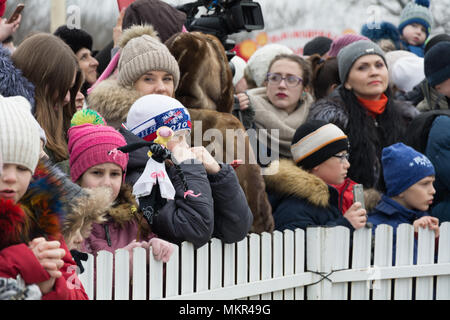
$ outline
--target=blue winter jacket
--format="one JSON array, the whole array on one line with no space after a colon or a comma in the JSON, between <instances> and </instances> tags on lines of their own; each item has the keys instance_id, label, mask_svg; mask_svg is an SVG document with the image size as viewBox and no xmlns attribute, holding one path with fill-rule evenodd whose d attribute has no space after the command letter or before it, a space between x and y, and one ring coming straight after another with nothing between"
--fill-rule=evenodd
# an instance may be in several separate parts
<instances>
[{"instance_id":1,"label":"blue winter jacket","mask_svg":"<svg viewBox=\"0 0 450 320\"><path fill-rule=\"evenodd\" d=\"M435 167L436 175L434 186L436 190L435 201L431 211L431 215L438 218L440 223L450 221L450 130L450 116L439 116L434 121L429 133L427 145L425 153Z\"/></svg>"},{"instance_id":2,"label":"blue winter jacket","mask_svg":"<svg viewBox=\"0 0 450 320\"><path fill-rule=\"evenodd\" d=\"M396 237L397 227L401 224L407 223L408 224L413 224L415 220L416 220L424 216L430 215L426 212L411 210L406 208L394 200L393 200L385 195L383 195L381 200L372 212L369 213L368 217L368 221L373 224L373 233L375 234L376 227L381 224L385 224L389 225L393 227L393 265L395 265L396 243ZM415 265L417 261L417 238L414 241L414 257L413 259Z\"/></svg>"}]
</instances>

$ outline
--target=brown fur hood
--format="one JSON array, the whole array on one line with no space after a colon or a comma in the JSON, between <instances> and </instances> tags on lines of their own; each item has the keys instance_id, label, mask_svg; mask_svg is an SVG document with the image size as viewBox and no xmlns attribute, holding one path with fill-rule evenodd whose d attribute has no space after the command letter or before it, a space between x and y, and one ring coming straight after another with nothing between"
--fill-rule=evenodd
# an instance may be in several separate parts
<instances>
[{"instance_id":1,"label":"brown fur hood","mask_svg":"<svg viewBox=\"0 0 450 320\"><path fill-rule=\"evenodd\" d=\"M175 94L177 99L188 108L207 109L230 113L232 109L234 101L234 92L232 80L233 77L229 65L225 50L217 37L199 32L192 32L188 33L179 33L168 39L165 43L168 48L179 64L181 76L180 83Z\"/></svg>"},{"instance_id":2,"label":"brown fur hood","mask_svg":"<svg viewBox=\"0 0 450 320\"><path fill-rule=\"evenodd\" d=\"M123 87L114 79L109 79L102 82L95 87L88 97L88 104L89 108L99 112L105 119L109 125L117 129L120 127L121 123L125 123L129 111L134 102L144 95L140 93L133 88L127 88Z\"/></svg>"},{"instance_id":3,"label":"brown fur hood","mask_svg":"<svg viewBox=\"0 0 450 320\"><path fill-rule=\"evenodd\" d=\"M85 195L78 198L75 202L71 204L71 209L66 216L63 223L63 234L66 239L75 233L79 229L81 229L81 233L85 238L90 234L92 225L94 223L102 223L106 221L106 213L113 203L110 200L110 190L106 188L98 188L96 189L83 189Z\"/></svg>"},{"instance_id":4,"label":"brown fur hood","mask_svg":"<svg viewBox=\"0 0 450 320\"><path fill-rule=\"evenodd\" d=\"M273 162L269 168L269 170L274 170L275 174L269 175L264 175L267 189L270 192L275 192L279 194L288 196L291 195L307 200L314 205L322 207L328 207L330 195L327 184L319 178L307 172L295 165L293 161L289 159L282 159L277 162ZM278 170L275 169L278 165Z\"/></svg>"}]
</instances>

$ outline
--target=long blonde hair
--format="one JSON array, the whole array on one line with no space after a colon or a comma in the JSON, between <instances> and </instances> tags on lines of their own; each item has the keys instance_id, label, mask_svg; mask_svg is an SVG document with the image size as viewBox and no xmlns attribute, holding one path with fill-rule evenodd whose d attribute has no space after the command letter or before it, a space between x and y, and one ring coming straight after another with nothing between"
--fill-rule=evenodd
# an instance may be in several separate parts
<instances>
[{"instance_id":1,"label":"long blonde hair","mask_svg":"<svg viewBox=\"0 0 450 320\"><path fill-rule=\"evenodd\" d=\"M45 132L47 140L47 149L52 153L53 161L57 162L65 160L69 158L66 134L70 126L70 120L75 112L75 95L72 93L75 87L81 87L81 77L77 77L75 85L71 86L76 73L79 69L77 59L72 50L60 39L54 35L43 33L37 33L25 39L18 47L12 56L12 60L16 67L22 70L24 76L35 85L35 99L36 103L35 116L37 120ZM71 100L68 105L64 105L64 100L68 91L72 89Z\"/></svg>"}]
</instances>

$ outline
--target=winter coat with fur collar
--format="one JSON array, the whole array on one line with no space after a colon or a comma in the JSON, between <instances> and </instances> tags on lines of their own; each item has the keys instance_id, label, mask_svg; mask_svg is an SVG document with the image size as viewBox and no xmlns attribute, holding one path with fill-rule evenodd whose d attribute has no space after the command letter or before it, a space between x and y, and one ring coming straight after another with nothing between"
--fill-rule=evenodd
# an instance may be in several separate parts
<instances>
[{"instance_id":1,"label":"winter coat with fur collar","mask_svg":"<svg viewBox=\"0 0 450 320\"><path fill-rule=\"evenodd\" d=\"M236 171L239 183L243 190L249 207L253 215L253 224L251 228L251 232L258 233L273 231L274 222L270 205L265 189L265 184L261 173L261 169L257 163L247 135L243 126L238 119L229 113L219 112L214 110L196 109L187 104L186 106L189 110L193 126L191 136L193 142L200 141L206 148L212 141L203 141L204 133L210 129L217 129L221 134L223 138L222 144L215 147L221 150L224 157L221 161L226 162L237 160L241 160L245 163L238 167ZM119 129L122 123L126 122L127 115L133 103L144 95L132 88L121 87L115 79L108 79L98 84L88 97L88 104L89 108L96 110L105 118L109 125ZM226 138L227 137L226 130L231 129L237 130L238 134L235 138L235 146L240 141L244 141L246 155L245 159L238 159L238 153L236 149L230 150L226 150L227 143ZM196 135L201 135L200 140Z\"/></svg>"},{"instance_id":2,"label":"winter coat with fur collar","mask_svg":"<svg viewBox=\"0 0 450 320\"><path fill-rule=\"evenodd\" d=\"M343 217L342 213L338 210L338 191L334 188L328 185L321 179L307 172L295 165L294 161L287 159L283 159L278 162L273 162L270 166L279 166L277 174L271 175L266 175L265 179L269 196L273 210L276 230L282 231L286 229L293 230L300 228L304 230L308 227L319 226L346 226L353 232L354 229L347 219Z\"/></svg>"},{"instance_id":3,"label":"winter coat with fur collar","mask_svg":"<svg viewBox=\"0 0 450 320\"><path fill-rule=\"evenodd\" d=\"M57 240L61 243L61 248L67 252L63 258L64 264L61 269L62 277L56 279L53 290L41 298L45 300L86 300L88 297L76 275L76 266L62 236L60 226L66 212L67 204L67 194L64 188L64 182L59 175L48 165L39 163L26 194L21 198L20 203L16 205L9 201L0 200L0 234L2 234L0 246L0 277L15 278L20 275L27 285L40 283L50 279L49 275L29 248L28 242L39 237L43 237L50 241Z\"/></svg>"}]
</instances>

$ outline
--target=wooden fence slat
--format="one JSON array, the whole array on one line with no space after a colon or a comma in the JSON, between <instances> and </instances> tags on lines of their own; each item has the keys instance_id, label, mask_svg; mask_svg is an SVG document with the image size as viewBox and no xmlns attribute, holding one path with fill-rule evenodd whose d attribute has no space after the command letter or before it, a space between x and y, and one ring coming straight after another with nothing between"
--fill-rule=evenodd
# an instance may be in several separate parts
<instances>
[{"instance_id":1,"label":"wooden fence slat","mask_svg":"<svg viewBox=\"0 0 450 320\"><path fill-rule=\"evenodd\" d=\"M393 228L388 225L383 224L377 226L375 233L375 244L374 263L374 267L392 266L393 254ZM391 292L392 280L374 280L373 283L373 300L391 300ZM376 275L376 267L375 271L374 275Z\"/></svg>"},{"instance_id":2,"label":"wooden fence slat","mask_svg":"<svg viewBox=\"0 0 450 320\"><path fill-rule=\"evenodd\" d=\"M329 263L331 265L330 272L338 270L349 269L349 251L350 231L347 227L339 226L334 228L329 228L326 230L330 233L330 237L328 238L327 247L332 250L331 254L330 254L325 257L329 258L334 257ZM337 300L346 300L348 293L348 283L343 283L335 284L331 283L331 295L330 299Z\"/></svg>"},{"instance_id":3,"label":"wooden fence slat","mask_svg":"<svg viewBox=\"0 0 450 320\"><path fill-rule=\"evenodd\" d=\"M94 300L95 298L95 292L94 281L95 277L94 270L94 264L95 260L92 254L88 254L88 260L86 261L82 261L82 266L83 264L84 271L82 274L78 275L78 277L82 284L90 300Z\"/></svg>"},{"instance_id":4,"label":"wooden fence slat","mask_svg":"<svg viewBox=\"0 0 450 320\"><path fill-rule=\"evenodd\" d=\"M261 280L266 280L272 278L272 234L265 232L261 234ZM261 300L272 300L272 293L266 293L261 295Z\"/></svg>"},{"instance_id":5,"label":"wooden fence slat","mask_svg":"<svg viewBox=\"0 0 450 320\"><path fill-rule=\"evenodd\" d=\"M324 230L323 228L316 227L307 228L306 235L306 251L307 257L306 261L307 265L307 271L319 273L322 271L321 267L322 245L322 241ZM307 300L322 300L323 297L322 286L320 282L319 283L311 285L307 287Z\"/></svg>"},{"instance_id":6,"label":"wooden fence slat","mask_svg":"<svg viewBox=\"0 0 450 320\"><path fill-rule=\"evenodd\" d=\"M248 237L245 237L244 239L237 243L237 268L236 281L238 285L248 283ZM241 298L245 301L247 299Z\"/></svg>"},{"instance_id":7,"label":"wooden fence slat","mask_svg":"<svg viewBox=\"0 0 450 320\"><path fill-rule=\"evenodd\" d=\"M201 292L209 290L209 260L210 262L209 253L209 243L196 250L196 292Z\"/></svg>"},{"instance_id":8,"label":"wooden fence slat","mask_svg":"<svg viewBox=\"0 0 450 320\"><path fill-rule=\"evenodd\" d=\"M192 243L184 242L181 245L181 293L185 294L194 293L194 273L195 275L194 266L194 247Z\"/></svg>"},{"instance_id":9,"label":"wooden fence slat","mask_svg":"<svg viewBox=\"0 0 450 320\"><path fill-rule=\"evenodd\" d=\"M283 271L284 276L294 275L295 252L294 254L294 232L291 230L284 230L284 249L283 253L284 257L284 273ZM284 291L284 300L294 300L294 289L288 289Z\"/></svg>"},{"instance_id":10,"label":"wooden fence slat","mask_svg":"<svg viewBox=\"0 0 450 320\"><path fill-rule=\"evenodd\" d=\"M115 281L114 292L114 300L129 300L130 273L129 258L129 252L124 249L116 250L114 258L115 267L114 270L115 275L114 277Z\"/></svg>"},{"instance_id":11,"label":"wooden fence slat","mask_svg":"<svg viewBox=\"0 0 450 320\"><path fill-rule=\"evenodd\" d=\"M222 287L222 265L223 255L222 250L223 250L222 246L222 242L218 239L212 239L210 245L211 252L210 256L211 256L210 262L211 260L210 285L210 289L216 289Z\"/></svg>"},{"instance_id":12,"label":"wooden fence slat","mask_svg":"<svg viewBox=\"0 0 450 320\"><path fill-rule=\"evenodd\" d=\"M235 251L236 245L234 244L224 244L224 281L223 286L226 287L233 286L235 283L235 278L236 274L235 270L236 264L236 259L235 257L236 253L236 249Z\"/></svg>"},{"instance_id":13,"label":"wooden fence slat","mask_svg":"<svg viewBox=\"0 0 450 320\"><path fill-rule=\"evenodd\" d=\"M419 228L417 258L417 265L426 264L434 264L435 244L435 236L434 232L428 229ZM416 300L433 300L433 277L418 277L416 280Z\"/></svg>"},{"instance_id":14,"label":"wooden fence slat","mask_svg":"<svg viewBox=\"0 0 450 320\"><path fill-rule=\"evenodd\" d=\"M304 230L300 229L296 229L295 232L295 271L294 269L295 274L300 274L305 272L305 234ZM304 294L305 288L303 286L294 288L295 300L304 300Z\"/></svg>"},{"instance_id":15,"label":"wooden fence slat","mask_svg":"<svg viewBox=\"0 0 450 320\"><path fill-rule=\"evenodd\" d=\"M138 247L133 249L133 259L132 288L132 300L146 300L147 288L147 257L146 259L147 251L143 248Z\"/></svg>"},{"instance_id":16,"label":"wooden fence slat","mask_svg":"<svg viewBox=\"0 0 450 320\"><path fill-rule=\"evenodd\" d=\"M365 268L369 268L371 264L372 238L372 229L366 228L362 228L353 232L353 240L352 263L352 269ZM370 284L366 281L362 281L358 282L351 282L351 300L369 300L370 296Z\"/></svg>"},{"instance_id":17,"label":"wooden fence slat","mask_svg":"<svg viewBox=\"0 0 450 320\"><path fill-rule=\"evenodd\" d=\"M97 300L112 300L112 295L113 273L113 254L109 252L105 251L99 251L97 257L96 277L97 281L96 283L97 285Z\"/></svg>"},{"instance_id":18,"label":"wooden fence slat","mask_svg":"<svg viewBox=\"0 0 450 320\"><path fill-rule=\"evenodd\" d=\"M438 264L450 263L450 222L445 222L440 225L439 247L438 252ZM445 276L437 276L436 295L436 300L450 300L450 275Z\"/></svg>"},{"instance_id":19,"label":"wooden fence slat","mask_svg":"<svg viewBox=\"0 0 450 320\"><path fill-rule=\"evenodd\" d=\"M410 224L402 224L397 227L396 242L396 251L395 266L405 266L413 264L414 244L414 227ZM405 279L396 279L394 289L394 300L411 300L412 296L412 278L407 278Z\"/></svg>"},{"instance_id":20,"label":"wooden fence slat","mask_svg":"<svg viewBox=\"0 0 450 320\"><path fill-rule=\"evenodd\" d=\"M149 256L149 300L155 300L163 298L163 261L157 261L154 257L153 253L153 249L154 248L150 247L148 252Z\"/></svg>"},{"instance_id":21,"label":"wooden fence slat","mask_svg":"<svg viewBox=\"0 0 450 320\"><path fill-rule=\"evenodd\" d=\"M261 257L260 252L260 236L257 234L250 234L249 243L249 282L255 282L261 280L261 276L260 271L261 265L260 261ZM260 296L258 295L256 296L250 296L248 300L260 300Z\"/></svg>"},{"instance_id":22,"label":"wooden fence slat","mask_svg":"<svg viewBox=\"0 0 450 320\"><path fill-rule=\"evenodd\" d=\"M180 272L179 267L179 259L180 249L178 245L174 245L174 250L170 259L166 265L166 297L171 297L179 295L179 276Z\"/></svg>"},{"instance_id":23,"label":"wooden fence slat","mask_svg":"<svg viewBox=\"0 0 450 320\"><path fill-rule=\"evenodd\" d=\"M282 233L278 231L274 231L273 234L273 278L281 277L283 274L283 235ZM277 292L273 292L273 300L283 300L283 291L275 291Z\"/></svg>"}]
</instances>

